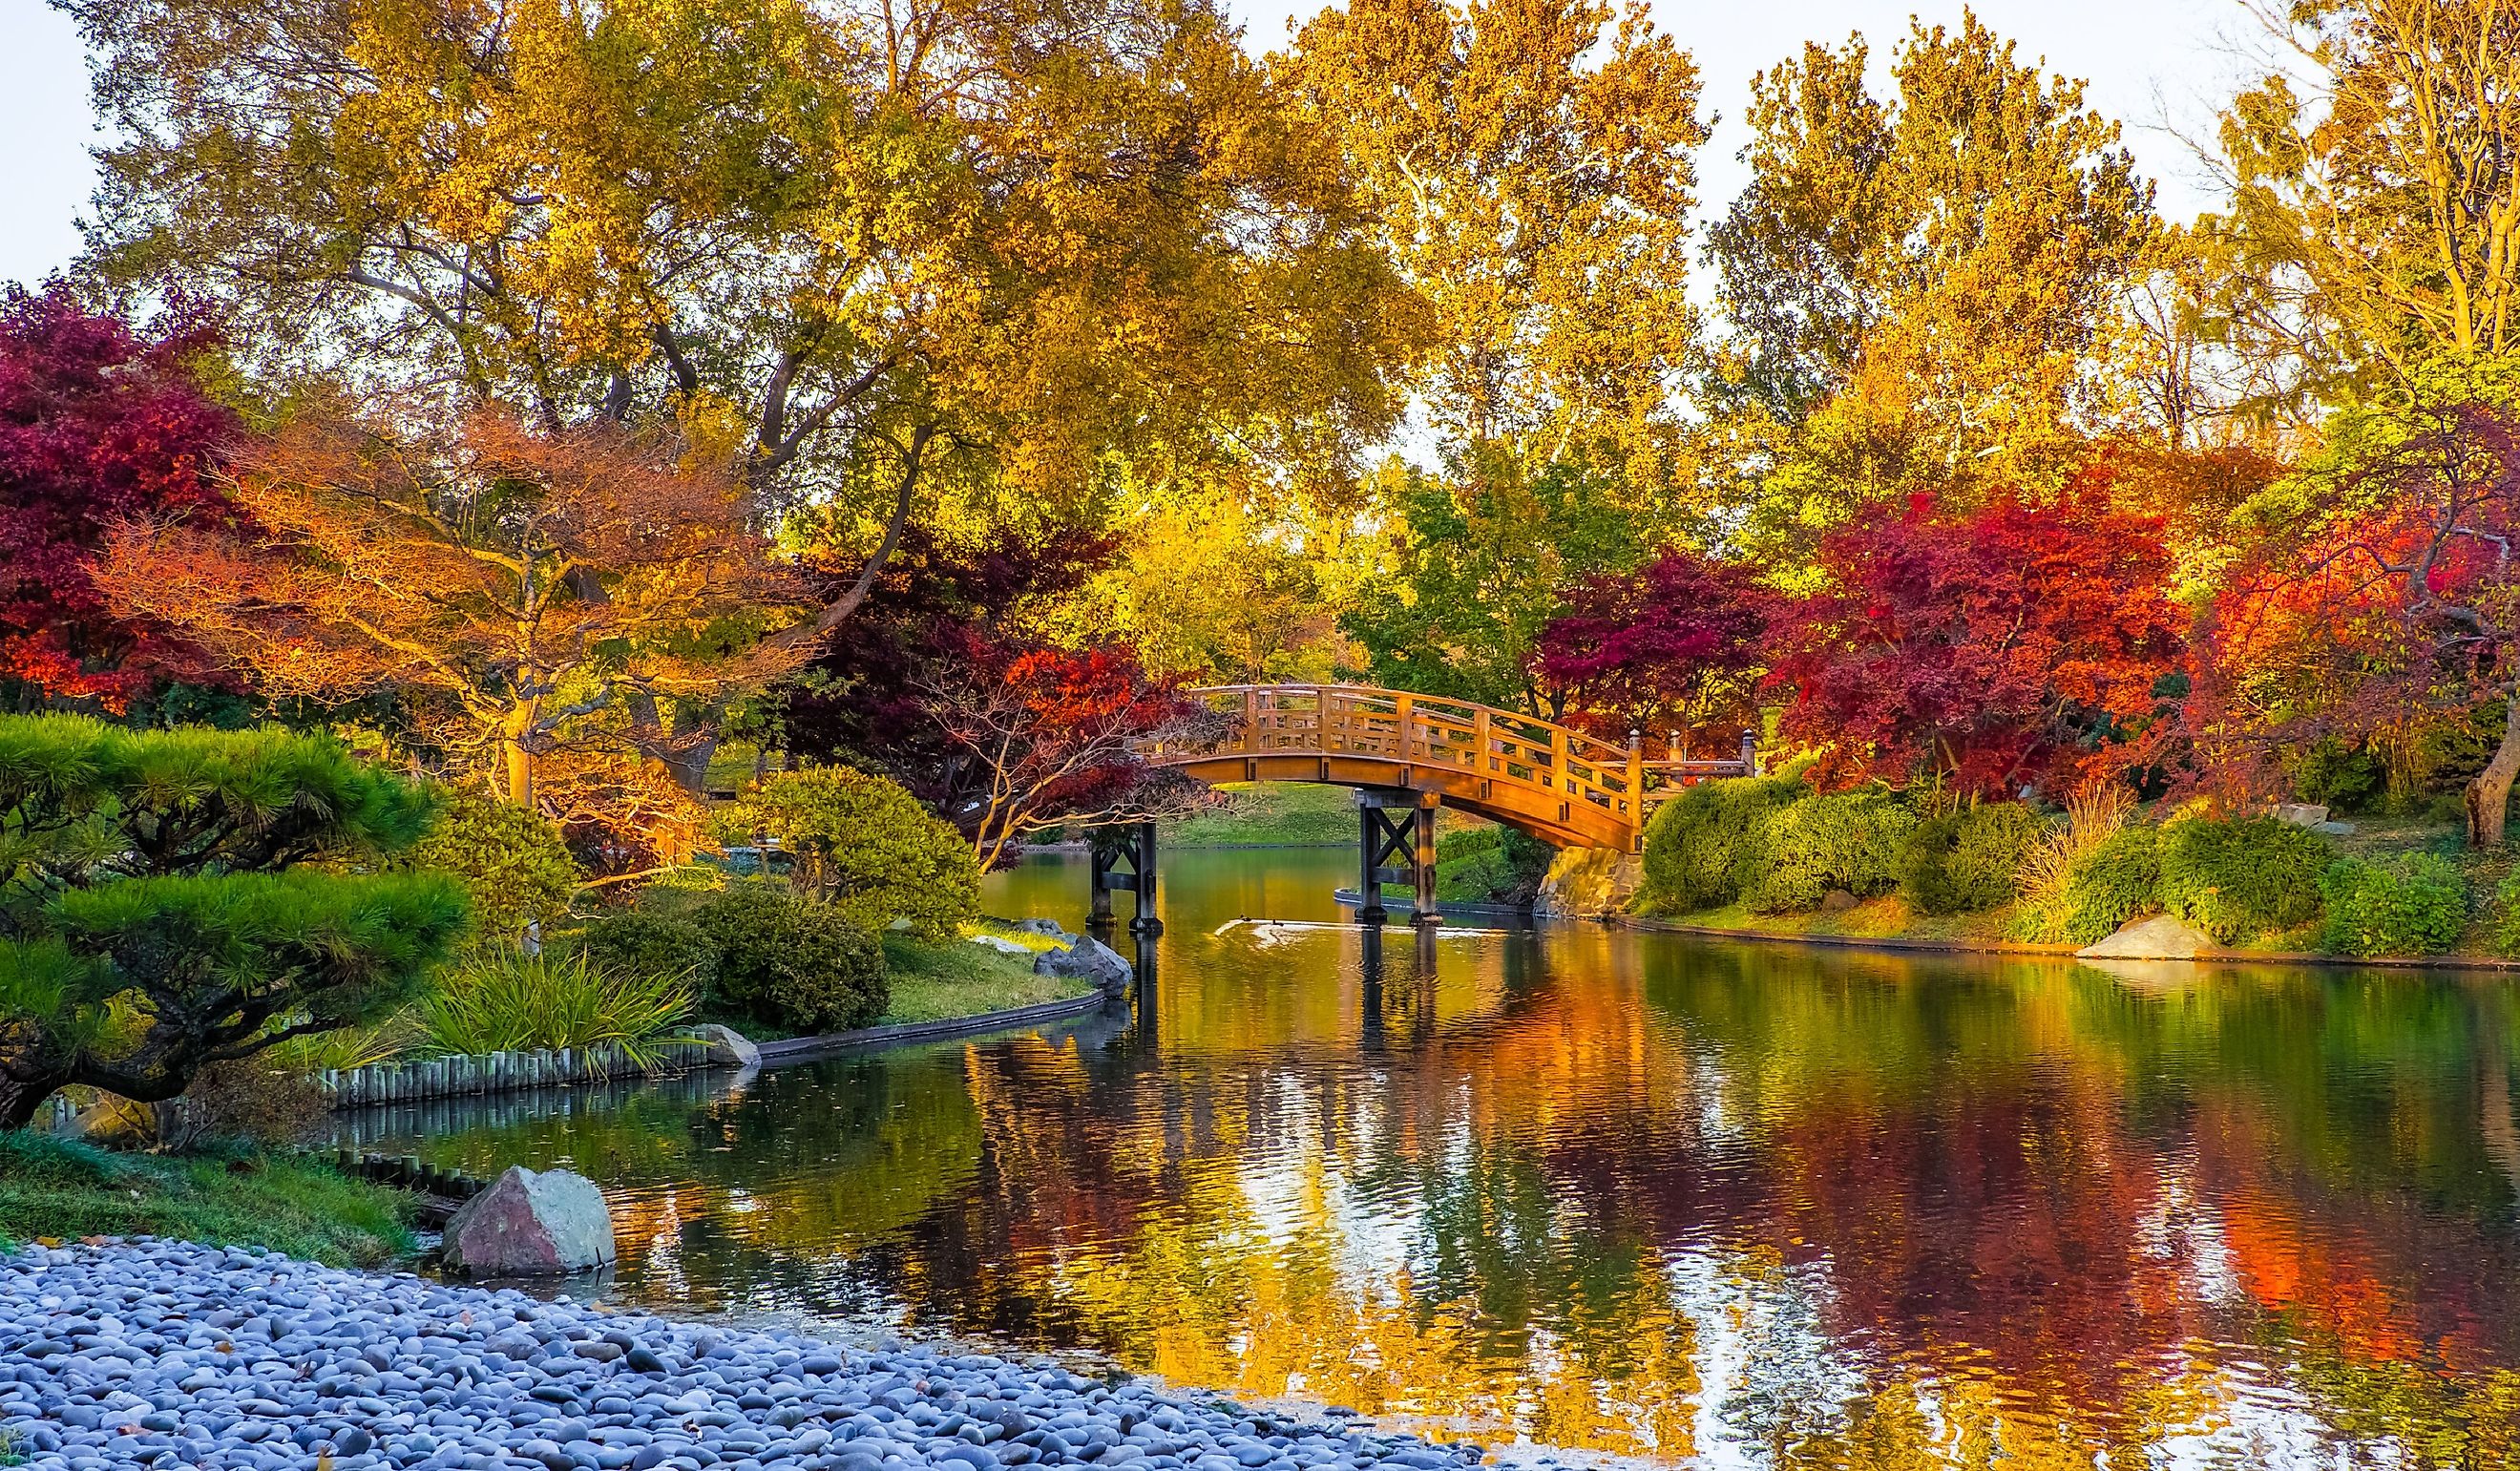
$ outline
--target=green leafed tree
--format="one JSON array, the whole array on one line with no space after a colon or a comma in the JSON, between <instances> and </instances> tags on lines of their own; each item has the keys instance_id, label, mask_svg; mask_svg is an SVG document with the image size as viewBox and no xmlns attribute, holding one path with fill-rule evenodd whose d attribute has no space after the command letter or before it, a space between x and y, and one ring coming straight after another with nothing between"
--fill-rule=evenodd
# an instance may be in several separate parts
<instances>
[{"instance_id":1,"label":"green leafed tree","mask_svg":"<svg viewBox=\"0 0 2520 1471\"><path fill-rule=\"evenodd\" d=\"M1560 463L1533 470L1509 454L1491 446L1458 455L1447 474L1398 467L1382 496L1388 542L1381 572L1361 590L1342 626L1367 651L1367 672L1374 684L1556 716L1563 694L1543 691L1533 672L1534 647L1543 627L1565 610L1565 590L1587 576L1631 568L1642 555L1645 521L1626 505L1620 478L1580 465Z\"/></svg>"},{"instance_id":2,"label":"green leafed tree","mask_svg":"<svg viewBox=\"0 0 2520 1471\"><path fill-rule=\"evenodd\" d=\"M430 803L419 787L360 763L330 738L272 730L133 732L71 716L0 718L0 1128L23 1125L61 1088L91 1086L145 1103L179 1095L204 1066L250 1055L283 1039L375 1021L411 999L467 929L467 902L461 883L445 874L346 872L409 845L426 825Z\"/></svg>"}]
</instances>

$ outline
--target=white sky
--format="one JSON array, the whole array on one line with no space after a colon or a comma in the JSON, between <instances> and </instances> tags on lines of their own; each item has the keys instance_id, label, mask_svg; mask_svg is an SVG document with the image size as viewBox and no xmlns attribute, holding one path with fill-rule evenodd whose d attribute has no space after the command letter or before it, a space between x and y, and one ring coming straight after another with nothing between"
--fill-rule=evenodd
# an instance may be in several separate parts
<instances>
[{"instance_id":1,"label":"white sky","mask_svg":"<svg viewBox=\"0 0 2520 1471\"><path fill-rule=\"evenodd\" d=\"M2183 219L2212 201L2211 188L2165 123L2194 135L2248 69L2241 58L2254 31L2232 0L1983 0L1977 12L1990 26L2058 71L2091 80L2094 105L2127 124L2129 141L2145 172L2157 180L2164 213ZM73 220L85 209L94 175L86 151L96 138L87 110L83 55L68 21L39 0L0 0L0 279L32 283L70 260L80 244ZM1706 80L1706 107L1723 119L1699 161L1704 215L1716 216L1743 181L1734 156L1744 140L1739 123L1751 74L1798 51L1805 38L1838 41L1859 28L1870 37L1877 68L1913 12L1930 22L1956 25L1961 6L1952 0L1653 0L1657 22L1694 53ZM1312 0L1227 0L1256 51L1282 46L1288 15L1312 13Z\"/></svg>"}]
</instances>

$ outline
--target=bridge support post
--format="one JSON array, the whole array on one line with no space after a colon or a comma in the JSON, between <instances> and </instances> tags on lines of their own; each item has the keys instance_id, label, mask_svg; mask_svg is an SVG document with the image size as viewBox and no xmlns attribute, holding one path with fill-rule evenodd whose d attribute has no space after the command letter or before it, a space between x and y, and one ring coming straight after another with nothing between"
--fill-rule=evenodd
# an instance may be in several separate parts
<instances>
[{"instance_id":1,"label":"bridge support post","mask_svg":"<svg viewBox=\"0 0 2520 1471\"><path fill-rule=\"evenodd\" d=\"M1098 828L1090 835L1091 872L1091 927L1108 931L1114 922L1111 895L1117 889L1131 894L1132 914L1129 928L1134 935L1160 935L1163 926L1156 914L1156 851L1155 824L1143 822L1116 828Z\"/></svg>"},{"instance_id":2,"label":"bridge support post","mask_svg":"<svg viewBox=\"0 0 2520 1471\"><path fill-rule=\"evenodd\" d=\"M1408 883L1413 889L1414 919L1420 924L1440 923L1435 895L1435 814L1441 801L1438 793L1387 788L1360 788L1357 793L1360 822L1359 922L1369 925L1381 925L1388 917L1381 894L1385 883Z\"/></svg>"}]
</instances>

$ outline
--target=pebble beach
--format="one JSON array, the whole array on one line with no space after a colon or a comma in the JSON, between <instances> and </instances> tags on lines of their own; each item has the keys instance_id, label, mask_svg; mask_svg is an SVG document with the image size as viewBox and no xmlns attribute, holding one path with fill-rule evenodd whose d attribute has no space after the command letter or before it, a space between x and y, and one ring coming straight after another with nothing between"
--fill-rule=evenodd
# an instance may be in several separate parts
<instances>
[{"instance_id":1,"label":"pebble beach","mask_svg":"<svg viewBox=\"0 0 2520 1471\"><path fill-rule=\"evenodd\" d=\"M133 1466L225 1468L516 1468L519 1471L649 1471L652 1468L994 1471L994 1467L1082 1465L1164 1471L1445 1471L1478 1461L1480 1449L1374 1432L1336 1415L1287 1418L1138 1383L1083 1378L1047 1360L979 1356L921 1345L841 1346L787 1329L744 1330L628 1314L426 1279L341 1270L267 1253L140 1239L0 1255L0 1461L82 1471Z\"/></svg>"}]
</instances>

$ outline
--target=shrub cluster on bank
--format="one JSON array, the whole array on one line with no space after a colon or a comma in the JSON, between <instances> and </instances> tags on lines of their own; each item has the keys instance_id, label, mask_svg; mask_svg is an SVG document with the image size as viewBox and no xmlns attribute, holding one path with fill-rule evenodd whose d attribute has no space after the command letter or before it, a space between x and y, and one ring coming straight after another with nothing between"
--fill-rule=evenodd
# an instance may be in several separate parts
<instances>
[{"instance_id":1,"label":"shrub cluster on bank","mask_svg":"<svg viewBox=\"0 0 2520 1471\"><path fill-rule=\"evenodd\" d=\"M1735 908L1763 916L1807 914L1895 893L1919 916L1987 915L1988 926L2019 941L2089 946L2142 915L2170 914L2217 945L2311 950L2362 958L2444 954L2460 942L2474 906L2459 868L2438 854L2410 853L2378 860L2341 856L2322 833L2268 816L2177 814L2156 825L2138 820L2130 800L2092 800L2056 814L2019 802L1984 802L1945 809L1882 788L1822 793L1792 774L1706 782L1664 803L1647 830L1643 907L1676 916ZM2505 917L2498 932L2505 951L2520 950L2520 919ZM2499 896L2508 915L2520 893Z\"/></svg>"}]
</instances>

